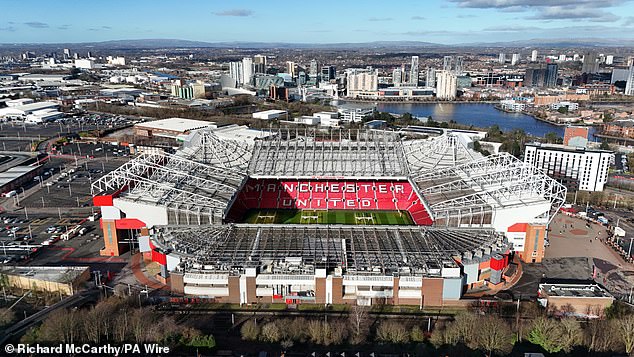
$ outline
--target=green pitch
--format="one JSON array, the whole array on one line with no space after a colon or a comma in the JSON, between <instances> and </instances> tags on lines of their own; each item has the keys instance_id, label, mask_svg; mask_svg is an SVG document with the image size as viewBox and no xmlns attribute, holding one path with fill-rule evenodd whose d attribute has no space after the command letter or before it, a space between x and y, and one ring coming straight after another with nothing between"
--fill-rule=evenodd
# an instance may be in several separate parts
<instances>
[{"instance_id":1,"label":"green pitch","mask_svg":"<svg viewBox=\"0 0 634 357\"><path fill-rule=\"evenodd\" d=\"M249 210L245 215L244 222L252 224L338 224L361 225L413 225L413 222L408 212L404 211L369 211L347 210L315 210L264 209L260 210Z\"/></svg>"}]
</instances>

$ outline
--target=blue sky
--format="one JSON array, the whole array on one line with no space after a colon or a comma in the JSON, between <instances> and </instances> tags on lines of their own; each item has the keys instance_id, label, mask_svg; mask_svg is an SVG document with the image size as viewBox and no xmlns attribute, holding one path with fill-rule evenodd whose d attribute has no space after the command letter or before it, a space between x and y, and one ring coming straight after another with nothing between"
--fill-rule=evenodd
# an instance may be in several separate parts
<instances>
[{"instance_id":1,"label":"blue sky","mask_svg":"<svg viewBox=\"0 0 634 357\"><path fill-rule=\"evenodd\" d=\"M215 42L238 41L313 43L356 42L411 40L448 44L521 40L536 38L634 38L634 0L431 0L381 1L323 0L318 1L236 0L183 0L179 1L117 0L104 1L76 0L48 1L30 0L0 0L0 43L81 42L123 39L170 38Z\"/></svg>"}]
</instances>

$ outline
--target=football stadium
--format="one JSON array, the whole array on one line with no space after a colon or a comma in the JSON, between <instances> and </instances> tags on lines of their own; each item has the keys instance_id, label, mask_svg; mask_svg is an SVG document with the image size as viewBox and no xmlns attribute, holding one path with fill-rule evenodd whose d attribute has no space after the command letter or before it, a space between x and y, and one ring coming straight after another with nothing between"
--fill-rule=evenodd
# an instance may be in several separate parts
<instances>
[{"instance_id":1,"label":"football stadium","mask_svg":"<svg viewBox=\"0 0 634 357\"><path fill-rule=\"evenodd\" d=\"M403 131L280 129L251 138L223 136L216 129L202 129L180 138L182 146L174 152L149 152L140 155L93 183L94 204L101 208L105 247L100 254L117 257L133 242L146 257L162 266L158 279L166 283L174 294L207 298L217 302L240 303L391 304L437 306L460 299L466 290L502 283L513 258L529 263L542 261L548 224L565 200L566 188L540 171L503 152L485 157L472 149L474 140L482 140L483 132L445 130L438 136L419 138Z\"/></svg>"}]
</instances>

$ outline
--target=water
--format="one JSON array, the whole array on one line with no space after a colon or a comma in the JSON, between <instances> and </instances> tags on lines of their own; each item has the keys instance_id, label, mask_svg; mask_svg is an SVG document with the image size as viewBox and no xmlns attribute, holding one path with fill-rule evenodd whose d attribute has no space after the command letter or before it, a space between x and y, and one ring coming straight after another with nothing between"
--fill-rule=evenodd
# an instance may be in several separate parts
<instances>
[{"instance_id":1,"label":"water","mask_svg":"<svg viewBox=\"0 0 634 357\"><path fill-rule=\"evenodd\" d=\"M531 116L520 113L508 113L496 109L493 104L477 103L376 103L377 111L399 114L410 113L418 117L432 117L434 121L448 122L452 120L460 124L483 128L488 128L494 125L498 125L502 131L507 132L516 129L522 129L528 134L539 138L552 131L562 138L564 133L564 127L555 125L537 120ZM333 104L343 107L353 108L358 107L372 107L372 103L356 103L339 101ZM595 127L590 127L590 140L594 142Z\"/></svg>"}]
</instances>

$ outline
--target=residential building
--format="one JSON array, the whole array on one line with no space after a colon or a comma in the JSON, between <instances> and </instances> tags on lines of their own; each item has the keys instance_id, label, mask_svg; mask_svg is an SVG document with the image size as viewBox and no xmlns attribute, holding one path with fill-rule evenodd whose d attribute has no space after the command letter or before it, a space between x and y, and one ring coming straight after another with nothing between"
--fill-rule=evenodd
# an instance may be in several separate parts
<instances>
[{"instance_id":1,"label":"residential building","mask_svg":"<svg viewBox=\"0 0 634 357\"><path fill-rule=\"evenodd\" d=\"M561 145L550 144L530 143L525 146L524 162L533 165L542 170L547 174L573 190L598 191L603 191L608 175L608 170L613 153L609 151L578 148Z\"/></svg>"},{"instance_id":2,"label":"residential building","mask_svg":"<svg viewBox=\"0 0 634 357\"><path fill-rule=\"evenodd\" d=\"M506 57L505 53L500 53L498 58L498 62L501 64L504 64L506 61Z\"/></svg>"},{"instance_id":3,"label":"residential building","mask_svg":"<svg viewBox=\"0 0 634 357\"><path fill-rule=\"evenodd\" d=\"M514 53L513 55L512 53L511 65L517 65L520 61L520 54Z\"/></svg>"},{"instance_id":4,"label":"residential building","mask_svg":"<svg viewBox=\"0 0 634 357\"><path fill-rule=\"evenodd\" d=\"M435 68L429 67L428 66L426 73L426 84L425 82L426 87L428 87L432 88L436 87L436 72Z\"/></svg>"},{"instance_id":5,"label":"residential building","mask_svg":"<svg viewBox=\"0 0 634 357\"><path fill-rule=\"evenodd\" d=\"M255 55L253 58L253 69L254 73L257 73L262 74L266 73L267 61L267 57L264 55Z\"/></svg>"},{"instance_id":6,"label":"residential building","mask_svg":"<svg viewBox=\"0 0 634 357\"><path fill-rule=\"evenodd\" d=\"M633 96L634 94L634 64L630 65L628 74L627 79L626 86L624 94L626 95Z\"/></svg>"},{"instance_id":7,"label":"residential building","mask_svg":"<svg viewBox=\"0 0 634 357\"><path fill-rule=\"evenodd\" d=\"M551 111L552 110L558 110L561 108L567 108L567 111L571 112L574 111L578 110L579 106L579 104L574 102L566 101L560 101L562 102L558 102L550 104Z\"/></svg>"},{"instance_id":8,"label":"residential building","mask_svg":"<svg viewBox=\"0 0 634 357\"><path fill-rule=\"evenodd\" d=\"M347 75L347 96L350 97L368 97L366 96L376 97L377 92L378 88L378 70L372 70L368 71L362 71L364 72L353 71Z\"/></svg>"},{"instance_id":9,"label":"residential building","mask_svg":"<svg viewBox=\"0 0 634 357\"><path fill-rule=\"evenodd\" d=\"M594 52L586 52L588 53L584 54L581 73L597 73L599 68L599 64L597 56L598 55Z\"/></svg>"},{"instance_id":10,"label":"residential building","mask_svg":"<svg viewBox=\"0 0 634 357\"><path fill-rule=\"evenodd\" d=\"M613 65L614 61L614 56L612 55L607 55L605 59L605 64L608 65Z\"/></svg>"},{"instance_id":11,"label":"residential building","mask_svg":"<svg viewBox=\"0 0 634 357\"><path fill-rule=\"evenodd\" d=\"M322 66L321 71L321 76L320 80L323 82L328 82L331 80L335 79L336 75L336 67L331 65L327 65L329 66Z\"/></svg>"},{"instance_id":12,"label":"residential building","mask_svg":"<svg viewBox=\"0 0 634 357\"><path fill-rule=\"evenodd\" d=\"M419 56L412 56L411 62L410 75L410 81L409 81L411 85L416 86L418 85L419 75Z\"/></svg>"},{"instance_id":13,"label":"residential building","mask_svg":"<svg viewBox=\"0 0 634 357\"><path fill-rule=\"evenodd\" d=\"M438 71L436 78L436 97L439 99L452 100L456 98L457 92L457 78L455 74L448 71Z\"/></svg>"},{"instance_id":14,"label":"residential building","mask_svg":"<svg viewBox=\"0 0 634 357\"><path fill-rule=\"evenodd\" d=\"M242 78L241 83L244 84L251 84L251 82L253 75L253 59L249 57L244 57L242 61Z\"/></svg>"},{"instance_id":15,"label":"residential building","mask_svg":"<svg viewBox=\"0 0 634 357\"><path fill-rule=\"evenodd\" d=\"M537 58L538 52L537 50L533 50L531 53L531 62L537 62Z\"/></svg>"},{"instance_id":16,"label":"residential building","mask_svg":"<svg viewBox=\"0 0 634 357\"><path fill-rule=\"evenodd\" d=\"M530 66L525 70L524 81L524 86L531 87L547 87L551 88L557 86L558 72L558 65L554 63L550 63L545 65L534 65Z\"/></svg>"},{"instance_id":17,"label":"residential building","mask_svg":"<svg viewBox=\"0 0 634 357\"><path fill-rule=\"evenodd\" d=\"M349 123L354 122L354 123L362 121L364 117L371 115L374 111L374 109L367 109L359 108L351 109L339 108L338 110L339 116L341 121Z\"/></svg>"}]
</instances>

